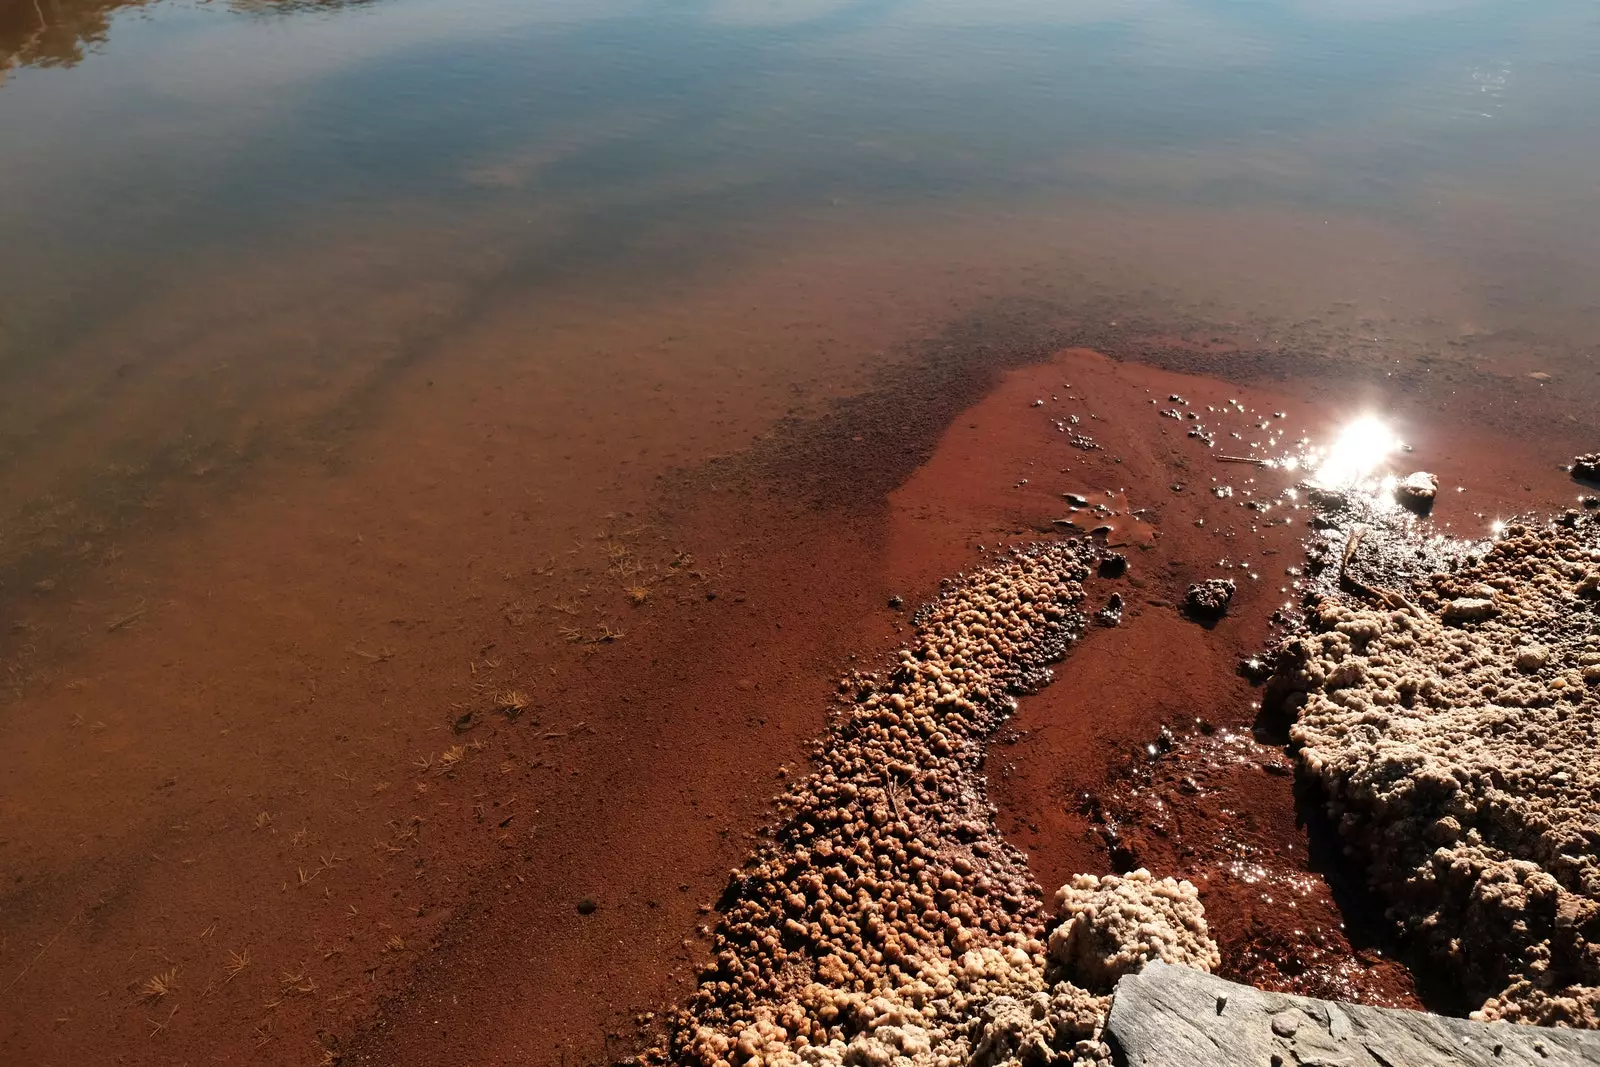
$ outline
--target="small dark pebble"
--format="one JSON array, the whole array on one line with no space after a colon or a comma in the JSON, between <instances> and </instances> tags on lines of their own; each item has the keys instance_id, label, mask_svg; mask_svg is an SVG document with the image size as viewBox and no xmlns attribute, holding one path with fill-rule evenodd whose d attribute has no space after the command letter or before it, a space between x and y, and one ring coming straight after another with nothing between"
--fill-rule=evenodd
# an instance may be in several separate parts
<instances>
[{"instance_id":1,"label":"small dark pebble","mask_svg":"<svg viewBox=\"0 0 1600 1067\"><path fill-rule=\"evenodd\" d=\"M1346 494L1341 491L1321 488L1311 488L1308 493L1308 501L1316 507L1334 509L1343 507L1349 502Z\"/></svg>"},{"instance_id":2,"label":"small dark pebble","mask_svg":"<svg viewBox=\"0 0 1600 1067\"><path fill-rule=\"evenodd\" d=\"M893 595L888 600L888 605L890 608L898 611L903 607L904 601L899 595Z\"/></svg>"},{"instance_id":3,"label":"small dark pebble","mask_svg":"<svg viewBox=\"0 0 1600 1067\"><path fill-rule=\"evenodd\" d=\"M1580 455L1574 458L1570 470L1571 474L1576 478L1600 481L1600 452Z\"/></svg>"},{"instance_id":4,"label":"small dark pebble","mask_svg":"<svg viewBox=\"0 0 1600 1067\"><path fill-rule=\"evenodd\" d=\"M1101 557L1098 566L1098 572L1101 577L1108 578L1118 578L1124 575L1128 568L1127 557L1121 553L1109 552Z\"/></svg>"},{"instance_id":5,"label":"small dark pebble","mask_svg":"<svg viewBox=\"0 0 1600 1067\"><path fill-rule=\"evenodd\" d=\"M1583 507L1587 509L1595 509L1600 508L1600 497L1589 495L1584 495L1580 501Z\"/></svg>"},{"instance_id":6,"label":"small dark pebble","mask_svg":"<svg viewBox=\"0 0 1600 1067\"><path fill-rule=\"evenodd\" d=\"M597 910L597 902L592 898L586 897L577 902L576 909L580 915L589 915L593 913Z\"/></svg>"}]
</instances>

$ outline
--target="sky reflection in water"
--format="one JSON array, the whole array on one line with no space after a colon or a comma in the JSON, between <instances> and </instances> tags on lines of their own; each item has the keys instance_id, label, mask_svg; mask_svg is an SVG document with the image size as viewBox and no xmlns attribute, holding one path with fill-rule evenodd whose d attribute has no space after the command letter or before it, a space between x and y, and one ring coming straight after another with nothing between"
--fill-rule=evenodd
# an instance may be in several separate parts
<instances>
[{"instance_id":1,"label":"sky reflection in water","mask_svg":"<svg viewBox=\"0 0 1600 1067\"><path fill-rule=\"evenodd\" d=\"M987 211L996 219L1104 201L1120 210L1275 208L1314 220L1354 211L1410 241L1481 242L1482 287L1492 310L1537 297L1562 313L1591 315L1581 278L1600 266L1600 197L1587 177L1600 160L1600 13L1574 2L1271 3L971 0L715 0L699 3L376 0L366 3L41 0L37 15L15 4L0 23L0 145L0 359L38 354L148 292L193 255L336 217L373 219L391 229L498 213L504 252L538 276L610 260L641 262L641 236L666 223L697 236L675 247L706 255L721 232L746 220L798 217L832 204L912 212L923 223L955 210ZM517 233L549 224L562 233L530 247Z\"/></svg>"}]
</instances>

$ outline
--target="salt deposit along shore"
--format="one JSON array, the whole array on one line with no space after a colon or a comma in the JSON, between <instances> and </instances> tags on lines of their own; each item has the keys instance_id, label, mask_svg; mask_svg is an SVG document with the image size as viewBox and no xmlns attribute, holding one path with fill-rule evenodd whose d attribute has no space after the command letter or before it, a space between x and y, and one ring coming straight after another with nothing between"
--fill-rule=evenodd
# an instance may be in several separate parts
<instances>
[{"instance_id":1,"label":"salt deposit along shore","mask_svg":"<svg viewBox=\"0 0 1600 1067\"><path fill-rule=\"evenodd\" d=\"M817 752L817 768L780 799L780 824L730 881L712 937L712 964L646 1060L718 1067L758 1064L937 1065L1111 1062L1116 1036L1104 1028L1118 981L1156 960L1210 972L1222 962L1195 888L1181 870L1076 876L1047 905L1020 855L997 831L982 769L986 740L1084 631L1084 588L1104 552L1091 540L1019 548L988 569L949 581L939 599L918 613L916 637L886 677L857 674L841 682L841 708ZM1600 872L1595 867L1595 685L1599 683L1600 523L1581 512L1508 524L1492 542L1424 537L1410 516L1351 493L1321 499L1304 618L1275 653L1268 709L1292 715L1291 743L1312 805L1325 804L1350 861L1360 866L1415 958L1465 981L1475 1020L1595 1028L1600 976Z\"/></svg>"},{"instance_id":2,"label":"salt deposit along shore","mask_svg":"<svg viewBox=\"0 0 1600 1067\"><path fill-rule=\"evenodd\" d=\"M917 638L886 680L860 676L841 684L851 702L822 743L817 770L783 797L784 817L768 845L732 876L714 939L714 965L652 1058L705 1065L816 1064L1104 1062L1110 1053L1098 1036L1116 978L1154 958L1209 969L1219 962L1193 885L1138 870L1124 877L1081 875L1060 890L1047 910L1020 854L997 831L980 772L986 737L1010 714L1014 696L1048 682L1048 663L1060 658L1082 628L1083 583L1100 554L1091 543L1061 543L1021 550L970 578L955 582L920 615Z\"/></svg>"},{"instance_id":3,"label":"salt deposit along shore","mask_svg":"<svg viewBox=\"0 0 1600 1067\"><path fill-rule=\"evenodd\" d=\"M1365 867L1370 885L1405 940L1456 980L1476 1018L1592 1028L1600 1026L1600 766L1596 757L1600 683L1600 525L1593 511L1508 522L1493 541L1421 540L1404 532L1406 519L1350 499L1330 508L1304 632L1279 649L1268 698L1294 717L1291 733L1304 775L1316 785L1350 860Z\"/></svg>"}]
</instances>

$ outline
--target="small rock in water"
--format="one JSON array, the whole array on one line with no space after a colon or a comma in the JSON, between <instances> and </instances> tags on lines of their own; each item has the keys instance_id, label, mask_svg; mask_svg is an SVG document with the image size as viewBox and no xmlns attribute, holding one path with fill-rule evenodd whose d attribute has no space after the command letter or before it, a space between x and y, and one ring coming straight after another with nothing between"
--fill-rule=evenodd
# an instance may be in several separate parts
<instances>
[{"instance_id":1,"label":"small rock in water","mask_svg":"<svg viewBox=\"0 0 1600 1067\"><path fill-rule=\"evenodd\" d=\"M1076 493L1062 493L1062 498L1070 504L1076 507L1083 507L1087 506L1089 502L1086 497Z\"/></svg>"},{"instance_id":2,"label":"small rock in water","mask_svg":"<svg viewBox=\"0 0 1600 1067\"><path fill-rule=\"evenodd\" d=\"M1210 619L1219 617L1226 612L1229 603L1235 592L1235 584L1231 579L1213 578L1189 587L1185 599L1185 608L1194 616Z\"/></svg>"},{"instance_id":3,"label":"small rock in water","mask_svg":"<svg viewBox=\"0 0 1600 1067\"><path fill-rule=\"evenodd\" d=\"M1348 498L1345 493L1339 490L1313 486L1308 491L1308 499L1311 504L1320 509L1332 510L1342 508L1348 504Z\"/></svg>"},{"instance_id":4,"label":"small rock in water","mask_svg":"<svg viewBox=\"0 0 1600 1067\"><path fill-rule=\"evenodd\" d=\"M1273 674L1274 666L1269 659L1257 656L1241 660L1238 667L1239 674L1253 684L1258 684L1267 680Z\"/></svg>"},{"instance_id":5,"label":"small rock in water","mask_svg":"<svg viewBox=\"0 0 1600 1067\"><path fill-rule=\"evenodd\" d=\"M1116 552L1108 552L1101 557L1098 566L1098 572L1101 577L1110 578L1117 578L1122 576L1126 573L1128 565L1126 555Z\"/></svg>"},{"instance_id":6,"label":"small rock in water","mask_svg":"<svg viewBox=\"0 0 1600 1067\"><path fill-rule=\"evenodd\" d=\"M888 600L888 606L894 610L900 610L903 606L904 601L899 595L893 595Z\"/></svg>"},{"instance_id":7,"label":"small rock in water","mask_svg":"<svg viewBox=\"0 0 1600 1067\"><path fill-rule=\"evenodd\" d=\"M1571 472L1574 477L1594 481L1600 481L1600 452L1579 455L1575 457L1571 465Z\"/></svg>"},{"instance_id":8,"label":"small rock in water","mask_svg":"<svg viewBox=\"0 0 1600 1067\"><path fill-rule=\"evenodd\" d=\"M597 910L597 904L594 898L586 897L577 902L576 909L581 915L589 915L593 913Z\"/></svg>"},{"instance_id":9,"label":"small rock in water","mask_svg":"<svg viewBox=\"0 0 1600 1067\"><path fill-rule=\"evenodd\" d=\"M1113 593L1108 599L1106 606L1096 614L1096 619L1101 625L1112 627L1120 625L1123 619L1123 599L1120 593Z\"/></svg>"},{"instance_id":10,"label":"small rock in water","mask_svg":"<svg viewBox=\"0 0 1600 1067\"><path fill-rule=\"evenodd\" d=\"M1461 622L1480 621L1490 618L1497 612L1493 600L1485 598L1469 597L1462 597L1453 600L1446 605L1443 614L1444 622Z\"/></svg>"},{"instance_id":11,"label":"small rock in water","mask_svg":"<svg viewBox=\"0 0 1600 1067\"><path fill-rule=\"evenodd\" d=\"M1394 494L1397 501L1408 508L1424 515L1432 506L1437 493L1438 483L1436 476L1428 472L1418 472L1411 474L1395 485Z\"/></svg>"}]
</instances>

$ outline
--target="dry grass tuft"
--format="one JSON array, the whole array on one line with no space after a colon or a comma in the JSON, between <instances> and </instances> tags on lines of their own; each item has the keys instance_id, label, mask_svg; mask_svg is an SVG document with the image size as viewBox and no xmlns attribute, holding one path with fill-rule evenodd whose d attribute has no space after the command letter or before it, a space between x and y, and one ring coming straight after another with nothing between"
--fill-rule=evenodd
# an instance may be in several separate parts
<instances>
[{"instance_id":1,"label":"dry grass tuft","mask_svg":"<svg viewBox=\"0 0 1600 1067\"><path fill-rule=\"evenodd\" d=\"M495 694L493 701L496 709L509 717L514 718L530 705L530 699L526 693L517 689L508 689Z\"/></svg>"},{"instance_id":2,"label":"dry grass tuft","mask_svg":"<svg viewBox=\"0 0 1600 1067\"><path fill-rule=\"evenodd\" d=\"M139 989L139 995L146 1000L153 1002L159 1001L175 991L177 982L178 968L173 967L166 971L155 975L148 979Z\"/></svg>"},{"instance_id":3,"label":"dry grass tuft","mask_svg":"<svg viewBox=\"0 0 1600 1067\"><path fill-rule=\"evenodd\" d=\"M227 964L223 981L224 985L229 983L241 973L250 964L250 952L246 949L240 952L229 951Z\"/></svg>"},{"instance_id":4,"label":"dry grass tuft","mask_svg":"<svg viewBox=\"0 0 1600 1067\"><path fill-rule=\"evenodd\" d=\"M280 990L283 996L298 995L308 995L316 991L318 987L303 969L295 972L285 971L280 974Z\"/></svg>"}]
</instances>

